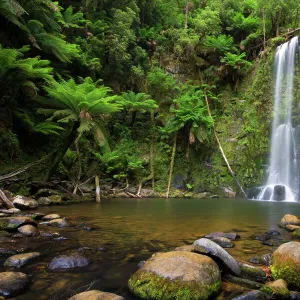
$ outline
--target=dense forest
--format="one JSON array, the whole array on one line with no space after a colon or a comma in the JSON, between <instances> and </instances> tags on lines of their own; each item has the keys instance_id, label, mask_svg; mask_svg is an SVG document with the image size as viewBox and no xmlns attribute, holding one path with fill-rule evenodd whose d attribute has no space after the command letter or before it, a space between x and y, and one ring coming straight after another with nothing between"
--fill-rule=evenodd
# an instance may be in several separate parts
<instances>
[{"instance_id":1,"label":"dense forest","mask_svg":"<svg viewBox=\"0 0 300 300\"><path fill-rule=\"evenodd\" d=\"M48 0L1 0L0 7L0 174L4 175L34 163L29 172L21 174L28 180L48 181L55 178L72 182L74 194L78 192L78 186L96 176L100 178L100 183L122 188L129 186L152 189L158 193L169 194L168 184L187 193L199 193L205 191L216 193L227 187L239 190L219 149L221 146L236 177L245 188L261 184L268 151L272 100L272 61L276 46L294 36L300 26L300 8L298 0L117 0L60 0L56 2ZM176 191L171 187L170 196L176 196ZM20 185L15 192L23 192Z\"/></svg>"}]
</instances>

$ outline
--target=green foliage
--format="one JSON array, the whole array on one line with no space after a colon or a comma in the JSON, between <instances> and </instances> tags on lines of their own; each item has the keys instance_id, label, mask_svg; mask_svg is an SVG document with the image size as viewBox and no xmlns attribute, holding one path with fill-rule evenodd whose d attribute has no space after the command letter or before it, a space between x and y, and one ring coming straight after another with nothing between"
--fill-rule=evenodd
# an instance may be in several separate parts
<instances>
[{"instance_id":1,"label":"green foliage","mask_svg":"<svg viewBox=\"0 0 300 300\"><path fill-rule=\"evenodd\" d=\"M137 94L132 91L128 91L130 92L123 93L120 97L121 102L124 107L125 108L130 110L128 111L139 111L143 113L149 111L156 109L158 106L154 100L150 99L150 95L148 95L144 93L137 93Z\"/></svg>"},{"instance_id":2,"label":"green foliage","mask_svg":"<svg viewBox=\"0 0 300 300\"><path fill-rule=\"evenodd\" d=\"M62 24L64 28L80 28L84 26L87 22L88 21L84 18L84 14L80 11L79 11L75 13L73 12L73 8L74 7L70 6L62 13L60 23Z\"/></svg>"},{"instance_id":3,"label":"green foliage","mask_svg":"<svg viewBox=\"0 0 300 300\"><path fill-rule=\"evenodd\" d=\"M214 36L207 36L204 45L208 48L214 50L212 51L217 51L221 53L230 52L236 52L238 51L234 44L233 37L222 34L216 37Z\"/></svg>"},{"instance_id":4,"label":"green foliage","mask_svg":"<svg viewBox=\"0 0 300 300\"><path fill-rule=\"evenodd\" d=\"M244 52L238 55L233 53L227 52L223 58L222 57L221 62L225 64L227 66L231 67L236 70L240 73L246 72L252 65L252 63L244 59L246 56L246 54Z\"/></svg>"}]
</instances>

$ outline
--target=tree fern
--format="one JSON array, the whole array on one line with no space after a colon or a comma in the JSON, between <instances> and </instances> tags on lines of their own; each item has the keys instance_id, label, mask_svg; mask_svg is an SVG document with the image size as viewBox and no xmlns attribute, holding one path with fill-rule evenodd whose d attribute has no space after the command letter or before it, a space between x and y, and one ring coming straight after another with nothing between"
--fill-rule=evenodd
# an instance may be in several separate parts
<instances>
[{"instance_id":1,"label":"tree fern","mask_svg":"<svg viewBox=\"0 0 300 300\"><path fill-rule=\"evenodd\" d=\"M128 91L130 92L123 93L120 97L120 99L125 108L129 109L131 111L137 111L144 112L152 110L158 108L158 106L155 101L155 100L150 99L150 95L148 95L144 93L137 93L137 94L132 91Z\"/></svg>"},{"instance_id":2,"label":"tree fern","mask_svg":"<svg viewBox=\"0 0 300 300\"><path fill-rule=\"evenodd\" d=\"M65 11L61 13L61 17L59 22L66 28L80 28L86 24L87 22L87 21L84 17L83 13L80 11L73 13L73 7L71 6L69 6Z\"/></svg>"}]
</instances>

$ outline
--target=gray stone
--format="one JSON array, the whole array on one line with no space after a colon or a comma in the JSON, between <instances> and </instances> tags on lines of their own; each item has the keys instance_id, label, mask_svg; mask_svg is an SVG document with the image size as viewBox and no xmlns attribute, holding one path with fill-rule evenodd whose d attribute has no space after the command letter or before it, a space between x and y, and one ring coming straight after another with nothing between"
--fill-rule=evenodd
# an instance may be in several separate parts
<instances>
[{"instance_id":1,"label":"gray stone","mask_svg":"<svg viewBox=\"0 0 300 300\"><path fill-rule=\"evenodd\" d=\"M30 237L39 236L40 233L38 229L35 227L31 225L24 225L20 227L19 226L18 231L25 236Z\"/></svg>"},{"instance_id":2,"label":"gray stone","mask_svg":"<svg viewBox=\"0 0 300 300\"><path fill-rule=\"evenodd\" d=\"M10 257L4 262L4 266L9 267L17 267L19 268L30 263L40 257L40 253L36 252L31 252L33 253L26 253L14 255Z\"/></svg>"},{"instance_id":3,"label":"gray stone","mask_svg":"<svg viewBox=\"0 0 300 300\"><path fill-rule=\"evenodd\" d=\"M50 198L46 197L39 197L37 201L40 206L44 206L51 205L52 202Z\"/></svg>"},{"instance_id":4,"label":"gray stone","mask_svg":"<svg viewBox=\"0 0 300 300\"><path fill-rule=\"evenodd\" d=\"M234 298L231 300L266 300L270 298L265 295L265 294L259 291L253 291L249 292L240 296Z\"/></svg>"},{"instance_id":5,"label":"gray stone","mask_svg":"<svg viewBox=\"0 0 300 300\"><path fill-rule=\"evenodd\" d=\"M13 297L17 295L23 291L28 285L29 283L29 279L27 275L23 273L19 272L4 272L0 273L0 296L4 296L6 298Z\"/></svg>"},{"instance_id":6,"label":"gray stone","mask_svg":"<svg viewBox=\"0 0 300 300\"><path fill-rule=\"evenodd\" d=\"M263 283L267 281L266 273L260 268L243 262L239 262L239 265L241 269L241 274L239 275L243 278L259 282Z\"/></svg>"},{"instance_id":7,"label":"gray stone","mask_svg":"<svg viewBox=\"0 0 300 300\"><path fill-rule=\"evenodd\" d=\"M80 267L84 267L88 265L89 264L89 260L86 258L78 254L73 254L75 255L61 255L56 257L52 260L48 266L49 270L68 269Z\"/></svg>"},{"instance_id":8,"label":"gray stone","mask_svg":"<svg viewBox=\"0 0 300 300\"><path fill-rule=\"evenodd\" d=\"M3 229L9 231L15 231L21 226L26 225L30 225L37 226L37 223L33 220L31 218L19 216L20 217L14 217L4 218L0 220L0 229Z\"/></svg>"},{"instance_id":9,"label":"gray stone","mask_svg":"<svg viewBox=\"0 0 300 300\"><path fill-rule=\"evenodd\" d=\"M38 202L36 200L22 196L17 195L19 196L14 197L12 203L13 201L14 206L19 209L22 210L36 209L38 206Z\"/></svg>"},{"instance_id":10,"label":"gray stone","mask_svg":"<svg viewBox=\"0 0 300 300\"><path fill-rule=\"evenodd\" d=\"M230 239L222 237L214 237L212 240L219 245L224 248L230 248L234 247L234 245L231 241Z\"/></svg>"},{"instance_id":11,"label":"gray stone","mask_svg":"<svg viewBox=\"0 0 300 300\"><path fill-rule=\"evenodd\" d=\"M106 292L103 292L95 290L91 290L91 291L84 292L79 294L77 294L67 300L125 300L124 298L115 294L110 293Z\"/></svg>"},{"instance_id":12,"label":"gray stone","mask_svg":"<svg viewBox=\"0 0 300 300\"><path fill-rule=\"evenodd\" d=\"M231 272L237 275L239 275L241 272L240 268L238 264L234 258L227 252L224 249L214 242L208 239L204 238L197 240L194 242L194 246L199 246L205 249L211 257L216 258L221 261L224 266L228 268Z\"/></svg>"},{"instance_id":13,"label":"gray stone","mask_svg":"<svg viewBox=\"0 0 300 300\"><path fill-rule=\"evenodd\" d=\"M62 218L57 214L49 214L45 216L42 218L42 220L47 221L58 219Z\"/></svg>"},{"instance_id":14,"label":"gray stone","mask_svg":"<svg viewBox=\"0 0 300 300\"><path fill-rule=\"evenodd\" d=\"M72 225L71 223L64 219L55 219L50 221L46 224L53 227L63 228L67 227L71 227Z\"/></svg>"},{"instance_id":15,"label":"gray stone","mask_svg":"<svg viewBox=\"0 0 300 300\"><path fill-rule=\"evenodd\" d=\"M231 240L235 240L239 238L241 238L239 237L241 236L236 233L232 232L228 233L220 232L214 232L212 233L211 233L205 236L207 238L212 239L218 237L223 237Z\"/></svg>"}]
</instances>

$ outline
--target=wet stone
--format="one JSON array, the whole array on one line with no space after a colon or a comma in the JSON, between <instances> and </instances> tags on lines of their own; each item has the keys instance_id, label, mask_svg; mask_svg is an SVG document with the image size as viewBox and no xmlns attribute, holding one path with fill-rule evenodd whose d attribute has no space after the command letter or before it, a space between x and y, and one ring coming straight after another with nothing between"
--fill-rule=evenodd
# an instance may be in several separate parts
<instances>
[{"instance_id":1,"label":"wet stone","mask_svg":"<svg viewBox=\"0 0 300 300\"><path fill-rule=\"evenodd\" d=\"M264 254L266 255L262 255L260 260L263 265L268 266L270 265L271 259L271 254Z\"/></svg>"},{"instance_id":2,"label":"wet stone","mask_svg":"<svg viewBox=\"0 0 300 300\"><path fill-rule=\"evenodd\" d=\"M124 298L115 294L110 293L106 292L96 291L98 290L91 290L93 291L82 292L84 293L77 294L67 300L125 300Z\"/></svg>"},{"instance_id":3,"label":"wet stone","mask_svg":"<svg viewBox=\"0 0 300 300\"><path fill-rule=\"evenodd\" d=\"M31 252L33 253L26 253L14 255L10 257L4 262L4 266L9 267L17 267L19 268L34 261L35 260L40 257L40 253L36 252Z\"/></svg>"},{"instance_id":4,"label":"wet stone","mask_svg":"<svg viewBox=\"0 0 300 300\"><path fill-rule=\"evenodd\" d=\"M14 197L12 203L13 201L14 206L19 209L22 210L36 209L38 206L38 202L36 200L22 196L17 195L19 196Z\"/></svg>"},{"instance_id":5,"label":"wet stone","mask_svg":"<svg viewBox=\"0 0 300 300\"><path fill-rule=\"evenodd\" d=\"M51 214L44 216L42 219L42 220L47 221L48 221L56 219L61 219L61 217L57 214Z\"/></svg>"},{"instance_id":6,"label":"wet stone","mask_svg":"<svg viewBox=\"0 0 300 300\"><path fill-rule=\"evenodd\" d=\"M214 232L212 233L211 233L205 236L205 238L213 239L214 238L219 237L223 237L231 240L235 240L240 238L240 235L235 232L228 233L220 232Z\"/></svg>"},{"instance_id":7,"label":"wet stone","mask_svg":"<svg viewBox=\"0 0 300 300\"><path fill-rule=\"evenodd\" d=\"M25 236L30 237L39 236L40 233L38 229L35 227L31 225L25 225L20 227L19 226L18 231Z\"/></svg>"},{"instance_id":8,"label":"wet stone","mask_svg":"<svg viewBox=\"0 0 300 300\"><path fill-rule=\"evenodd\" d=\"M246 293L238 297L231 299L234 300L265 300L269 299L269 297L263 293L259 291L253 291Z\"/></svg>"},{"instance_id":9,"label":"wet stone","mask_svg":"<svg viewBox=\"0 0 300 300\"><path fill-rule=\"evenodd\" d=\"M55 219L50 221L46 224L53 227L55 227L62 228L74 226L71 223L64 219Z\"/></svg>"},{"instance_id":10,"label":"wet stone","mask_svg":"<svg viewBox=\"0 0 300 300\"><path fill-rule=\"evenodd\" d=\"M234 245L231 241L230 239L222 237L216 237L212 239L213 241L219 245L224 248L230 248L234 247Z\"/></svg>"},{"instance_id":11,"label":"wet stone","mask_svg":"<svg viewBox=\"0 0 300 300\"><path fill-rule=\"evenodd\" d=\"M4 272L0 273L0 284L1 282L0 289L0 296L8 297L12 297L17 295L23 291L28 285L29 283L29 279L27 275L23 273L19 272Z\"/></svg>"},{"instance_id":12,"label":"wet stone","mask_svg":"<svg viewBox=\"0 0 300 300\"><path fill-rule=\"evenodd\" d=\"M61 255L56 257L52 260L48 266L49 270L68 269L80 267L84 267L88 265L89 264L89 260L86 258L78 254L73 254L75 255Z\"/></svg>"},{"instance_id":13,"label":"wet stone","mask_svg":"<svg viewBox=\"0 0 300 300\"><path fill-rule=\"evenodd\" d=\"M259 257L251 257L249 261L251 262L249 263L256 264L260 264L261 262Z\"/></svg>"}]
</instances>

